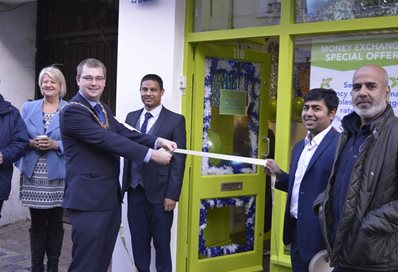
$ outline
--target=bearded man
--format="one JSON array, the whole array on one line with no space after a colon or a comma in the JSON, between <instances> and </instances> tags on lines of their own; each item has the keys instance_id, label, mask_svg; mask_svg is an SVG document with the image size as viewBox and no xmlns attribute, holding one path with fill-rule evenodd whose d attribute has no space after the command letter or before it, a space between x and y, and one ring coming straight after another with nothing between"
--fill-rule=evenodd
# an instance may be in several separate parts
<instances>
[{"instance_id":1,"label":"bearded man","mask_svg":"<svg viewBox=\"0 0 398 272\"><path fill-rule=\"evenodd\" d=\"M317 198L314 205L319 214L326 244L330 257L330 262L336 272L383 271L398 271L398 125L398 121L389 102L390 94L389 78L386 70L377 65L363 65L354 74L351 94L354 111L343 118L342 123L343 129L332 172L324 195Z\"/></svg>"}]
</instances>

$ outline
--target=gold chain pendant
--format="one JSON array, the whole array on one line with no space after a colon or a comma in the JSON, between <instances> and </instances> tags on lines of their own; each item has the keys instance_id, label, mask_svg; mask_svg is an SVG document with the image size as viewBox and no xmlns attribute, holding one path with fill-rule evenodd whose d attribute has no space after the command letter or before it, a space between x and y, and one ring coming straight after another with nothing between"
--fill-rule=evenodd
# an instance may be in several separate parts
<instances>
[{"instance_id":1,"label":"gold chain pendant","mask_svg":"<svg viewBox=\"0 0 398 272\"><path fill-rule=\"evenodd\" d=\"M105 109L101 103L99 103L100 106L103 113L105 117L105 124L103 124L96 114L95 114L93 110L90 109L90 108L83 104L79 102L70 102L70 104L76 104L82 106L90 112L95 119L100 125L103 128L108 129L109 127L109 122L108 115Z\"/></svg>"}]
</instances>

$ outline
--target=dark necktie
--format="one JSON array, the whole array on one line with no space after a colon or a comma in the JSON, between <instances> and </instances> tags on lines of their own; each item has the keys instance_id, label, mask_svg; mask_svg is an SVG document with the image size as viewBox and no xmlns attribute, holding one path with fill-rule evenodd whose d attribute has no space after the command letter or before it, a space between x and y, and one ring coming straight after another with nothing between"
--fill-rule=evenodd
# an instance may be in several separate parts
<instances>
[{"instance_id":1,"label":"dark necktie","mask_svg":"<svg viewBox=\"0 0 398 272\"><path fill-rule=\"evenodd\" d=\"M137 162L132 164L132 173L134 173L135 174L131 175L131 179L130 184L132 188L137 188L138 185L140 185L143 187L144 187L143 182L143 178L142 174L143 168L143 162ZM144 116L145 116L144 122L142 124L140 130L142 134L146 134L148 124L148 120L152 117L153 117L151 113L147 112L146 112Z\"/></svg>"},{"instance_id":2,"label":"dark necktie","mask_svg":"<svg viewBox=\"0 0 398 272\"><path fill-rule=\"evenodd\" d=\"M140 131L144 134L146 134L147 130L148 120L152 117L153 117L151 113L150 112L146 112L145 115L145 119L142 125L141 124L141 128Z\"/></svg>"},{"instance_id":3,"label":"dark necktie","mask_svg":"<svg viewBox=\"0 0 398 272\"><path fill-rule=\"evenodd\" d=\"M105 124L106 122L104 114L102 110L102 106L101 108L100 104L96 104L94 107L94 108L96 112L98 117L102 124Z\"/></svg>"}]
</instances>

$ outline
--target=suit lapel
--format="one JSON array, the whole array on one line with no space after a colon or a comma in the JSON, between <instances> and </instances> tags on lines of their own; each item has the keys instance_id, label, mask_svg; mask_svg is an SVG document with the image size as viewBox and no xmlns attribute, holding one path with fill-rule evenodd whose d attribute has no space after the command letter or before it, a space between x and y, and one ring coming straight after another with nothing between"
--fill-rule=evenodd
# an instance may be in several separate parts
<instances>
[{"instance_id":1,"label":"suit lapel","mask_svg":"<svg viewBox=\"0 0 398 272\"><path fill-rule=\"evenodd\" d=\"M66 104L68 104L65 101L61 100L59 104L58 109L51 122L48 128L46 133L49 134L54 130L58 129L59 127L59 112L60 108L61 108Z\"/></svg>"},{"instance_id":2,"label":"suit lapel","mask_svg":"<svg viewBox=\"0 0 398 272\"><path fill-rule=\"evenodd\" d=\"M298 144L297 148L296 148L294 153L292 155L292 161L291 170L288 172L294 171L291 173L295 173L297 169L298 162L300 158L302 151L304 148L305 143L304 140L301 140Z\"/></svg>"},{"instance_id":3,"label":"suit lapel","mask_svg":"<svg viewBox=\"0 0 398 272\"><path fill-rule=\"evenodd\" d=\"M167 111L164 106L163 106L158 118L152 127L149 132L152 135L157 135L158 132L163 123L166 121L167 113Z\"/></svg>"},{"instance_id":4,"label":"suit lapel","mask_svg":"<svg viewBox=\"0 0 398 272\"><path fill-rule=\"evenodd\" d=\"M139 131L140 131L139 120L140 117L142 113L143 109L141 109L141 110L133 112L132 115L132 121L131 119L132 123L129 125L131 125L137 129Z\"/></svg>"},{"instance_id":5,"label":"suit lapel","mask_svg":"<svg viewBox=\"0 0 398 272\"><path fill-rule=\"evenodd\" d=\"M312 167L319 157L327 147L335 136L334 134L333 127L325 136L316 150L312 157L304 174L305 175L308 171Z\"/></svg>"},{"instance_id":6,"label":"suit lapel","mask_svg":"<svg viewBox=\"0 0 398 272\"><path fill-rule=\"evenodd\" d=\"M32 114L31 115L29 119L29 121L32 127L36 130L38 136L44 134L43 115L42 108L43 100L38 101L38 103L40 104L37 108L37 106L32 104L33 108Z\"/></svg>"},{"instance_id":7,"label":"suit lapel","mask_svg":"<svg viewBox=\"0 0 398 272\"><path fill-rule=\"evenodd\" d=\"M305 142L306 141L302 140L297 144L297 146L292 154L291 166L289 172L289 181L288 194L290 197L294 183L295 175L300 157L301 154L304 147ZM290 198L289 196L289 200L290 202Z\"/></svg>"},{"instance_id":8,"label":"suit lapel","mask_svg":"<svg viewBox=\"0 0 398 272\"><path fill-rule=\"evenodd\" d=\"M72 100L74 102L82 103L84 105L88 107L94 111L94 110L84 97L78 92Z\"/></svg>"},{"instance_id":9,"label":"suit lapel","mask_svg":"<svg viewBox=\"0 0 398 272\"><path fill-rule=\"evenodd\" d=\"M71 102L77 102L82 104L90 109L93 113L93 114L97 115L96 111L95 110L87 100L79 93L77 93L73 99L72 98Z\"/></svg>"},{"instance_id":10,"label":"suit lapel","mask_svg":"<svg viewBox=\"0 0 398 272\"><path fill-rule=\"evenodd\" d=\"M58 111L53 117L51 123L50 123L48 128L47 129L46 134L48 134L59 127L59 116Z\"/></svg>"},{"instance_id":11,"label":"suit lapel","mask_svg":"<svg viewBox=\"0 0 398 272\"><path fill-rule=\"evenodd\" d=\"M115 123L116 121L110 109L107 105L100 102L100 103L106 112L105 120L107 116L107 119L105 125L101 122L96 111L86 99L79 93L77 93L70 102L71 104L75 103L79 104L88 112L92 115L92 120L99 124L103 129L114 131L115 129Z\"/></svg>"}]
</instances>

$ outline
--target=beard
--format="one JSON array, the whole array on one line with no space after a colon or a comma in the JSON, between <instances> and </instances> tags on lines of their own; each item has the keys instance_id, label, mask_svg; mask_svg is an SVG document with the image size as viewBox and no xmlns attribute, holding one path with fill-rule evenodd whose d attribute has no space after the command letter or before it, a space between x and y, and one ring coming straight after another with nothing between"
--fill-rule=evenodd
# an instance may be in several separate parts
<instances>
[{"instance_id":1,"label":"beard","mask_svg":"<svg viewBox=\"0 0 398 272\"><path fill-rule=\"evenodd\" d=\"M376 116L383 111L387 106L386 95L385 93L378 103L374 104L371 108L366 109L362 109L358 108L356 104L353 105L354 109L355 112L363 119L370 119Z\"/></svg>"}]
</instances>

